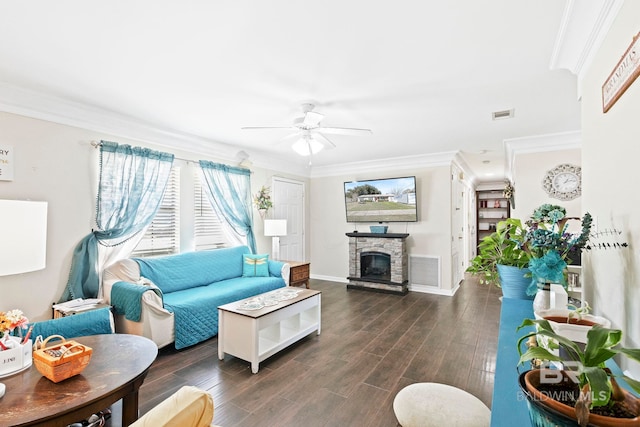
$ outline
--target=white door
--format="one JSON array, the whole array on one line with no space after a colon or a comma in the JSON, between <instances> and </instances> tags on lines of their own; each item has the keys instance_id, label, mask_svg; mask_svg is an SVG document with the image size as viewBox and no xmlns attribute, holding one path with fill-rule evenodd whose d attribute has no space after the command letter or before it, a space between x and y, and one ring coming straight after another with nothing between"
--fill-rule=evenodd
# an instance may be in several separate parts
<instances>
[{"instance_id":1,"label":"white door","mask_svg":"<svg viewBox=\"0 0 640 427\"><path fill-rule=\"evenodd\" d=\"M287 219L287 235L280 237L280 259L292 261L305 261L304 246L304 183L279 177L274 177L272 182L273 194L273 219Z\"/></svg>"}]
</instances>

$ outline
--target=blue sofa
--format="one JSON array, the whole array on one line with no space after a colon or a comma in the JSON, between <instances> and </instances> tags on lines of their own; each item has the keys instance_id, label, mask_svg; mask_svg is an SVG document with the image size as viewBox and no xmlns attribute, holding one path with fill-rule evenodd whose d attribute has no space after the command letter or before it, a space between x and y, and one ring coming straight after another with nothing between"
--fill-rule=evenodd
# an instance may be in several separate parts
<instances>
[{"instance_id":1,"label":"blue sofa","mask_svg":"<svg viewBox=\"0 0 640 427\"><path fill-rule=\"evenodd\" d=\"M282 262L269 260L261 275L255 276L255 271L245 267L245 255L252 255L247 246L235 247L196 252L190 252L154 258L133 258L121 260L106 268L103 274L103 298L114 307L116 332L141 335L151 339L161 348L174 341L176 349L184 348L215 336L218 331L218 306L283 287L288 285L290 265Z\"/></svg>"}]
</instances>

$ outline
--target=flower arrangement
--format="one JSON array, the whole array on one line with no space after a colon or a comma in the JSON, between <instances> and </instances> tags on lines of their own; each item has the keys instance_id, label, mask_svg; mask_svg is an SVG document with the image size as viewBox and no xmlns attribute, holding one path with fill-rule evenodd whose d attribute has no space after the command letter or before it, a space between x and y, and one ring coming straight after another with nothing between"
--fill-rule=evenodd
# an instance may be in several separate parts
<instances>
[{"instance_id":1,"label":"flower arrangement","mask_svg":"<svg viewBox=\"0 0 640 427\"><path fill-rule=\"evenodd\" d=\"M254 203L258 210L263 210L267 211L269 209L273 207L273 205L270 194L270 187L262 186L258 193L254 196Z\"/></svg>"},{"instance_id":2,"label":"flower arrangement","mask_svg":"<svg viewBox=\"0 0 640 427\"><path fill-rule=\"evenodd\" d=\"M511 200L513 196L514 192L514 188L513 187L509 181L506 181L506 184L504 189L503 190L503 197L509 200Z\"/></svg>"},{"instance_id":3,"label":"flower arrangement","mask_svg":"<svg viewBox=\"0 0 640 427\"><path fill-rule=\"evenodd\" d=\"M527 291L530 296L536 292L538 283L547 282L560 283L566 287L567 283L565 276L565 270L567 266L566 260L570 253L584 248L589 238L592 222L592 216L586 212L581 221L581 231L578 235L567 232L570 220L581 220L577 217L567 217L565 208L557 205L543 204L534 211L531 217L526 223L528 228L520 247L530 254L529 266L532 276L532 281Z\"/></svg>"},{"instance_id":4,"label":"flower arrangement","mask_svg":"<svg viewBox=\"0 0 640 427\"><path fill-rule=\"evenodd\" d=\"M23 332L22 331L27 328L28 320L21 310L16 309L5 312L0 312L0 351L7 350L15 346L15 341L9 339L16 329L20 339L18 342L22 341ZM28 340L28 333L24 340L24 341Z\"/></svg>"}]
</instances>

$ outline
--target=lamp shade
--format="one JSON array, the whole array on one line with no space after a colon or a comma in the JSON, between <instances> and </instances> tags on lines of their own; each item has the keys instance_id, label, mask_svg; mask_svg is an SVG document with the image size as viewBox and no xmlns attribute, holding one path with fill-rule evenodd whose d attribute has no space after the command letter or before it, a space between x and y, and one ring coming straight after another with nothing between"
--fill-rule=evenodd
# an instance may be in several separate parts
<instances>
[{"instance_id":1,"label":"lamp shade","mask_svg":"<svg viewBox=\"0 0 640 427\"><path fill-rule=\"evenodd\" d=\"M308 135L304 135L303 137L298 140L292 145L292 149L297 153L302 156L308 156L312 154L316 154L324 148L323 144L315 139Z\"/></svg>"},{"instance_id":2,"label":"lamp shade","mask_svg":"<svg viewBox=\"0 0 640 427\"><path fill-rule=\"evenodd\" d=\"M287 236L287 221L283 219L276 220L270 219L264 220L264 236Z\"/></svg>"},{"instance_id":3,"label":"lamp shade","mask_svg":"<svg viewBox=\"0 0 640 427\"><path fill-rule=\"evenodd\" d=\"M47 212L47 202L8 200L0 200L0 276L16 274L39 270L45 268L46 260Z\"/></svg>"}]
</instances>

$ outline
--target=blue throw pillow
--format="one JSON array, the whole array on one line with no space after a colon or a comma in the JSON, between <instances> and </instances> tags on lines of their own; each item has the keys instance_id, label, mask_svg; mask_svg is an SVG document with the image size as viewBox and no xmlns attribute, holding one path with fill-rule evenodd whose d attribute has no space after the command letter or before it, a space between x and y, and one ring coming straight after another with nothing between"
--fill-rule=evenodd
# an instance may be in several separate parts
<instances>
[{"instance_id":1,"label":"blue throw pillow","mask_svg":"<svg viewBox=\"0 0 640 427\"><path fill-rule=\"evenodd\" d=\"M269 277L268 260L268 254L258 254L254 255L250 254L243 254L243 277Z\"/></svg>"}]
</instances>

